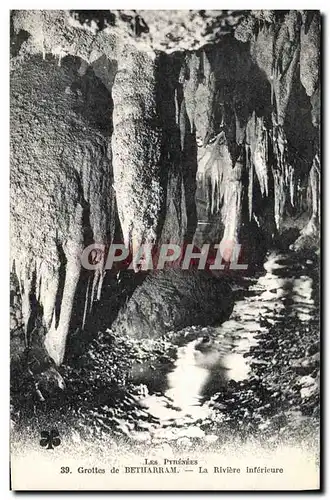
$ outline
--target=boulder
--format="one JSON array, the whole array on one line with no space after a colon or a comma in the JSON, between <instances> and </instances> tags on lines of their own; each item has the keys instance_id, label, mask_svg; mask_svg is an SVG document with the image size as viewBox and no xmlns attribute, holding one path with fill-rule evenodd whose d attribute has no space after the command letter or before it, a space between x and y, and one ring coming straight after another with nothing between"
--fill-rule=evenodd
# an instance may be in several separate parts
<instances>
[{"instance_id":1,"label":"boulder","mask_svg":"<svg viewBox=\"0 0 330 500\"><path fill-rule=\"evenodd\" d=\"M156 338L171 330L178 330L191 325L215 325L220 324L228 319L233 309L233 298L231 288L227 282L214 276L210 272L199 270L166 269L151 272L134 292L126 304L120 311L112 326L116 332L123 333L139 338Z\"/></svg>"}]
</instances>

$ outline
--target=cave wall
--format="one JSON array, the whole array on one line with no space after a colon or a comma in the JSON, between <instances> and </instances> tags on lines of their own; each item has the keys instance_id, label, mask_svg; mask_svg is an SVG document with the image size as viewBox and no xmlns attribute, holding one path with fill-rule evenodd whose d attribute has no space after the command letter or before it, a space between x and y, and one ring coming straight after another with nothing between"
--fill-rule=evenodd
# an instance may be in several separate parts
<instances>
[{"instance_id":1,"label":"cave wall","mask_svg":"<svg viewBox=\"0 0 330 500\"><path fill-rule=\"evenodd\" d=\"M235 15L229 12L191 11L179 31L171 16L184 15L163 11L157 19L144 11L12 11L11 18L11 260L13 295L12 300L13 334L27 345L37 319L45 326L45 348L57 365L64 360L67 335L73 322L81 329L102 292L104 254L99 255L99 270L88 272L81 267L80 256L84 247L93 242L109 245L117 233L131 250L142 244L179 243L227 243L230 247L225 259L231 260L231 245L242 242L252 261L261 250L256 247L263 240L266 248L279 241L283 230L295 219L304 218L300 236L292 248L317 247L320 213L320 150L319 146L320 76L320 14L314 11L241 11ZM259 230L261 240L250 241Z\"/></svg>"}]
</instances>

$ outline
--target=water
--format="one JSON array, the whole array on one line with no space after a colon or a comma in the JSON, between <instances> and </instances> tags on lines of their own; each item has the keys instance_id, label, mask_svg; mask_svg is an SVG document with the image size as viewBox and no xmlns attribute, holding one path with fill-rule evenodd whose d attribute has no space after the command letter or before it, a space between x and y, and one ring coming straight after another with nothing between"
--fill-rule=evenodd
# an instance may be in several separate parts
<instances>
[{"instance_id":1,"label":"water","mask_svg":"<svg viewBox=\"0 0 330 500\"><path fill-rule=\"evenodd\" d=\"M212 413L212 409L208 402L211 398L232 381L238 382L247 380L251 374L251 364L267 365L275 352L271 352L265 357L253 354L260 342L267 334L270 328L293 317L299 331L299 322L305 324L315 320L318 297L318 292L315 282L315 263L306 259L299 261L294 255L270 253L264 265L264 271L252 279L245 278L244 286L235 290L237 298L233 312L229 320L216 328L205 328L193 327L189 329L188 341L178 346L175 364L156 367L153 371L147 366L141 366L134 377L136 383L143 383L148 389L147 393L141 396L139 403L147 412L158 420L158 433L162 436L162 430L169 427L180 428L189 425L192 433L196 438L200 430L195 424L210 417ZM191 332L194 337L191 341Z\"/></svg>"}]
</instances>

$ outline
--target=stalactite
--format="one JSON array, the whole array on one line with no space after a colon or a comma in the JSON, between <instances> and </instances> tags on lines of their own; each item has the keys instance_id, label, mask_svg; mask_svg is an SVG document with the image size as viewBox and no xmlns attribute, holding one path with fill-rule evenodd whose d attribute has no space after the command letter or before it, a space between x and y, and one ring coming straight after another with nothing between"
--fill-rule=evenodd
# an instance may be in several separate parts
<instances>
[{"instance_id":1,"label":"stalactite","mask_svg":"<svg viewBox=\"0 0 330 500\"><path fill-rule=\"evenodd\" d=\"M295 203L294 199L295 197L295 188L296 190L295 183L295 175L293 166L289 164L287 167L286 172L286 177L285 181L287 186L288 186L290 202L292 207L294 207Z\"/></svg>"},{"instance_id":2,"label":"stalactite","mask_svg":"<svg viewBox=\"0 0 330 500\"><path fill-rule=\"evenodd\" d=\"M246 145L248 145L249 153L246 157L250 157L253 164L260 187L260 189L262 196L268 196L268 177L269 173L268 162L269 155L268 148L268 132L265 125L265 121L263 117L257 117L255 111L254 111L248 122L246 129Z\"/></svg>"},{"instance_id":3,"label":"stalactite","mask_svg":"<svg viewBox=\"0 0 330 500\"><path fill-rule=\"evenodd\" d=\"M293 173L293 169L288 160L288 146L283 125L284 123L289 100L291 94L296 73L300 50L299 40L301 19L300 18L300 13L295 11L290 11L285 17L285 22L279 25L278 29L272 32L272 45L273 49L272 58L272 71L270 77L272 87L276 100L276 106L273 113L273 121L272 139L275 163L272 167L274 182L274 199L275 219L278 230L280 228L287 196L285 195L288 191L291 204L293 204L294 182Z\"/></svg>"},{"instance_id":4,"label":"stalactite","mask_svg":"<svg viewBox=\"0 0 330 500\"><path fill-rule=\"evenodd\" d=\"M275 221L277 230L280 230L285 204L286 199L285 194L285 188L284 177L281 171L275 168L272 168L274 181L274 209Z\"/></svg>"},{"instance_id":5,"label":"stalactite","mask_svg":"<svg viewBox=\"0 0 330 500\"><path fill-rule=\"evenodd\" d=\"M269 203L274 203L273 209L277 230L281 229L283 219L287 213L288 202L294 208L300 174L297 161L286 136L289 127L294 125L286 122L289 102L294 93L298 90L298 63L301 56L300 40L302 21L301 12L291 11L284 14L284 19L277 23L276 15L261 24L257 20L246 24L236 38L250 41L250 52L253 61L262 72L260 76L265 75L270 85L269 105L250 110L247 122L238 123L236 108L236 102L242 100L242 92L237 83L245 79L244 70L248 73L250 66L244 59L244 52L238 47L236 52L232 47L229 58L224 57L225 43L214 50L217 71L214 75L214 86L204 90L204 99L195 101L195 109L204 102L204 110L198 115L195 110L195 129L207 130L216 130L217 126L224 129L228 148L231 153L232 148L231 123L223 112L232 106L236 125L235 148L244 142L246 146L245 153L246 163L243 167L247 172L247 203L250 220L254 212L255 182L259 184L261 196L266 199L270 196ZM209 204L212 213L225 204L223 197L225 188L221 187L225 181L223 176L224 168L216 147L204 143L204 147L200 149L198 174L201 188L204 192L210 186ZM311 20L309 27L314 46L313 59L318 48L318 17L309 16ZM313 113L313 124L318 122L318 92L314 84L312 105ZM223 103L222 122L214 120L215 106ZM228 61L232 61L239 59L241 74L237 75ZM209 102L212 102L213 108L208 116ZM227 87L228 74L230 74L231 84ZM233 100L232 89L238 87L235 94ZM253 91L246 98L251 102ZM256 95L254 99L258 100L258 91L256 86ZM231 154L234 166L236 157ZM306 19L302 22L306 31ZM203 88L200 84L197 89Z\"/></svg>"},{"instance_id":6,"label":"stalactite","mask_svg":"<svg viewBox=\"0 0 330 500\"><path fill-rule=\"evenodd\" d=\"M235 249L235 245L239 242L239 233L241 225L242 213L242 199L243 193L242 174L244 167L241 156L237 161L235 167L230 169L226 170L224 200L222 212L222 216L225 228L221 243L226 249L224 252L223 257L225 261L230 261L232 258L232 254Z\"/></svg>"},{"instance_id":7,"label":"stalactite","mask_svg":"<svg viewBox=\"0 0 330 500\"><path fill-rule=\"evenodd\" d=\"M67 247L64 251L67 259L65 271L65 280L62 297L60 313L57 326L55 322L55 316L54 312L52 322L45 339L45 346L49 355L51 356L57 365L61 364L64 358L66 345L66 340L70 324L71 317L75 295L81 270L81 265L80 258L83 247L82 241L75 242L70 240ZM82 210L78 208L77 220L82 216ZM42 298L40 303L43 303Z\"/></svg>"},{"instance_id":8,"label":"stalactite","mask_svg":"<svg viewBox=\"0 0 330 500\"><path fill-rule=\"evenodd\" d=\"M223 132L217 137L215 142L202 149L198 158L198 167L197 178L206 190L206 186L210 185L212 194L210 201L210 210L211 214L219 212L223 202L226 186L226 180L232 169L232 163L224 132Z\"/></svg>"},{"instance_id":9,"label":"stalactite","mask_svg":"<svg viewBox=\"0 0 330 500\"><path fill-rule=\"evenodd\" d=\"M298 195L298 186L302 184L302 179L306 174L306 168L299 166L303 160L297 160L295 149L300 148L296 130L289 130L294 127L299 129L299 125L292 117L292 109L300 102L305 106L304 100L300 97L301 89L299 77L306 90L308 96L311 96L312 114L312 122L316 128L319 123L319 61L320 39L320 18L318 12L310 11L288 11L281 13L273 12L271 17L260 26L259 19L264 19L265 12L254 13L235 32L235 37L245 43L250 41L250 52L253 60L267 78L270 85L270 103L272 110L272 120L266 127L265 135L268 134L271 151L267 151L262 147L259 155L267 161L254 162L255 170L262 193L264 195L266 186L262 181L262 169L257 167L266 164L273 174L274 194L274 209L277 228L281 227L282 220L285 215L288 202L298 210L300 205L296 203ZM266 145L268 141L259 141L247 140L254 145L257 152L259 146ZM310 137L310 128L307 124L304 130L310 141L314 142L314 136ZM286 136L287 132L296 144L288 144ZM306 157L310 156L310 148L306 147ZM305 120L303 109L299 116ZM247 135L254 128L247 127Z\"/></svg>"},{"instance_id":10,"label":"stalactite","mask_svg":"<svg viewBox=\"0 0 330 500\"><path fill-rule=\"evenodd\" d=\"M292 91L293 83L296 77L300 51L300 38L301 14L297 11L289 11L285 16L284 22L278 23L265 23L263 29L258 31L255 39L251 39L251 56L258 66L265 74L270 84L271 91L270 96L271 105L273 106L275 126L283 127L284 123L289 99Z\"/></svg>"},{"instance_id":11,"label":"stalactite","mask_svg":"<svg viewBox=\"0 0 330 500\"><path fill-rule=\"evenodd\" d=\"M155 56L139 52L134 49L128 48L118 62L118 71L114 82L112 95L114 103L112 147L114 176L114 186L116 193L117 206L125 243L129 247L138 248L142 243L152 244L156 242L158 237L158 228L164 201L164 192L161 167L161 156L162 134L157 116L156 85L155 75L156 67Z\"/></svg>"},{"instance_id":12,"label":"stalactite","mask_svg":"<svg viewBox=\"0 0 330 500\"><path fill-rule=\"evenodd\" d=\"M286 201L287 185L286 181L288 177L287 172L288 167L287 152L287 143L283 127L279 126L274 123L273 126L272 145L273 149L273 159L272 170L274 182L274 210L277 229L280 230L282 220Z\"/></svg>"},{"instance_id":13,"label":"stalactite","mask_svg":"<svg viewBox=\"0 0 330 500\"><path fill-rule=\"evenodd\" d=\"M242 194L243 196L242 173L244 169L242 156L239 158L233 168L232 159L227 145L225 133L221 132L214 143L203 149L198 161L198 179L205 189L209 187L210 191L209 202L209 209L211 214L220 213L224 226L224 231L221 242L226 246L227 250L224 255L224 259L230 261L234 245L238 242L242 213Z\"/></svg>"},{"instance_id":14,"label":"stalactite","mask_svg":"<svg viewBox=\"0 0 330 500\"><path fill-rule=\"evenodd\" d=\"M180 80L183 86L183 90L184 94L186 110L189 121L190 127L190 131L193 132L195 123L196 97L196 92L198 88L201 78L201 56L197 53L192 53L186 55L185 61L181 71Z\"/></svg>"}]
</instances>

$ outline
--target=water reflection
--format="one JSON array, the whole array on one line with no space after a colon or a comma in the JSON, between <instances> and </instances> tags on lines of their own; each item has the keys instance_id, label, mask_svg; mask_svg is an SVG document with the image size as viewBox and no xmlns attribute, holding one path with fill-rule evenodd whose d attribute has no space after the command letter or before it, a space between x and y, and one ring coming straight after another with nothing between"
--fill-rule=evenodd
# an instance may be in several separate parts
<instances>
[{"instance_id":1,"label":"water reflection","mask_svg":"<svg viewBox=\"0 0 330 500\"><path fill-rule=\"evenodd\" d=\"M290 315L296 317L298 322L310 321L315 315L315 305L314 300L315 288L309 268L304 262L299 263L288 255L271 253L266 260L264 267L265 272L252 281L247 292L241 293L241 297L237 300L230 320L224 323L220 327L211 329L212 334L205 335L205 329L196 330L196 338L185 345L178 348L175 365L164 367L152 375L152 380L148 379L147 369L139 380L148 385L149 395L141 400L141 404L154 416L162 422L168 421L172 423L186 418L194 420L207 417L209 410L204 402L232 380L239 382L249 377L252 358L249 354L250 346L256 346L260 341L261 334L267 335L269 325L273 325ZM266 361L253 359L253 362L261 363Z\"/></svg>"},{"instance_id":2,"label":"water reflection","mask_svg":"<svg viewBox=\"0 0 330 500\"><path fill-rule=\"evenodd\" d=\"M188 416L189 417L202 418L206 416L205 410L201 405L201 397L203 388L209 377L209 366L205 366L201 360L203 357L196 348L199 340L194 340L186 345L178 348L177 358L175 363L171 370L166 377L167 385L167 389L164 393L164 397L153 395L147 396L142 402L144 407L148 408L150 413L161 420L178 419ZM218 359L217 353L211 353L212 361L210 360L211 366L217 363Z\"/></svg>"}]
</instances>

